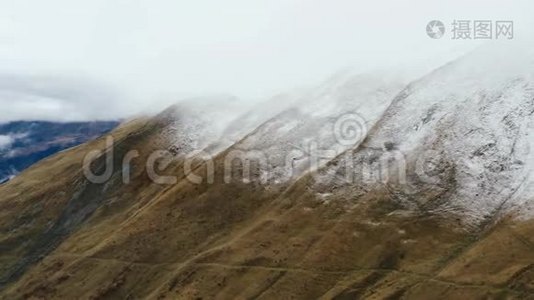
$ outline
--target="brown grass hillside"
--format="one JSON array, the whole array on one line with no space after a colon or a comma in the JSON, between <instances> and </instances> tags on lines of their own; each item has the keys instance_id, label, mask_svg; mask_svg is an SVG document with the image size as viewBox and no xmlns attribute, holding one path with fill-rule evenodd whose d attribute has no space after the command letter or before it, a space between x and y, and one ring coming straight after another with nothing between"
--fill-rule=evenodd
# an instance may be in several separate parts
<instances>
[{"instance_id":1,"label":"brown grass hillside","mask_svg":"<svg viewBox=\"0 0 534 300\"><path fill-rule=\"evenodd\" d=\"M132 149L139 150L141 158L134 160L132 184L121 184L121 171L118 167L112 181L104 184L93 184L86 181L81 173L82 157L88 150L104 147L105 137L59 154L41 162L0 188L0 252L2 287L0 295L4 299L342 299L525 299L534 293L534 223L504 220L490 226L466 229L454 220L436 215L407 211L393 202L387 190L374 190L366 193L346 192L334 194L334 199L325 204L313 191L310 175L275 187L254 183L246 184L235 180L227 185L218 179L212 184L195 184L183 179L182 161L178 159L165 171L182 177L177 184L168 186L153 184L140 164L152 150L166 149L158 134L166 124L164 119L131 121L111 133L116 138L115 163L119 167L121 155ZM222 158L218 157L215 164L217 175L222 173ZM195 172L203 172L206 165L198 165Z\"/></svg>"}]
</instances>

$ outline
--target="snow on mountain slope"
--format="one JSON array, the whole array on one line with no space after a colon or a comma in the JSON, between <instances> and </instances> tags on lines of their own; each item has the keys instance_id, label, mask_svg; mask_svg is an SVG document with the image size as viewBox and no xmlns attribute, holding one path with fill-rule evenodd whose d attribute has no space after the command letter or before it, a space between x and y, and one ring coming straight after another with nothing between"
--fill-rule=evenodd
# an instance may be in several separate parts
<instances>
[{"instance_id":1,"label":"snow on mountain slope","mask_svg":"<svg viewBox=\"0 0 534 300\"><path fill-rule=\"evenodd\" d=\"M366 162L367 150L371 149L379 157L390 152L400 154L406 162L408 183L399 185L389 184L395 198L404 205L429 211L459 213L475 223L502 213L521 211L520 215L527 216L534 210L529 191L534 190L534 180L531 176L534 163L530 150L533 139L529 136L534 108L534 56L530 51L514 52L506 47L491 44L457 60L406 86L405 77L392 73L376 73L357 75L349 72L337 74L318 87L287 93L250 107L232 97L216 97L212 99L189 99L174 106L160 115L174 120L161 133L174 154L188 154L197 150L203 150L215 155L226 149L246 155L245 160L258 160L261 166L256 179L273 184L286 182L333 161L343 153L355 152L353 165L359 166ZM363 134L354 144L341 142L336 131L337 121L352 115L360 116L360 128L351 128ZM428 182L420 177L418 169L421 158L434 158L434 172L440 173ZM369 183L361 180L351 183L355 186L365 186ZM382 182L371 182L370 188L382 187ZM336 173L327 168L326 174ZM422 196L423 191L434 191ZM364 137L366 143L358 145Z\"/></svg>"},{"instance_id":2,"label":"snow on mountain slope","mask_svg":"<svg viewBox=\"0 0 534 300\"><path fill-rule=\"evenodd\" d=\"M353 145L346 145L336 140L334 125L339 118L347 114L355 113L365 117L360 125L365 129L372 126L378 120L393 98L406 84L405 76L380 73L358 75L348 72L343 72L333 76L318 87L295 90L281 94L266 101L253 104L227 96L187 99L176 104L161 113L158 118L167 120L168 125L161 132L161 146L168 149L176 156L191 154L201 150L213 156L230 147L238 152L244 153L242 159L260 159L259 154L263 160L261 181L273 183L281 183L310 170L312 158L320 155L311 152L324 152L330 154L319 158L321 165Z\"/></svg>"},{"instance_id":3,"label":"snow on mountain slope","mask_svg":"<svg viewBox=\"0 0 534 300\"><path fill-rule=\"evenodd\" d=\"M388 188L394 190L392 197L410 207L418 207L429 211L459 213L465 217L466 222L478 223L514 211L522 216L531 215L534 210L526 203L532 200L533 172L533 155L531 151L534 139L531 133L534 123L534 51L520 51L496 45L489 45L439 69L411 84L395 99L383 117L372 131L364 145L354 152L355 161L361 162L367 149L383 149L386 144L406 160L408 184L390 184ZM430 182L416 168L422 157L430 157L434 160L434 167L440 174L434 176Z\"/></svg>"},{"instance_id":4,"label":"snow on mountain slope","mask_svg":"<svg viewBox=\"0 0 534 300\"><path fill-rule=\"evenodd\" d=\"M237 129L230 133L227 128L236 117L250 108L251 105L230 96L218 96L212 97L186 99L170 107L157 117L168 120L170 124L164 128L161 134L163 143L176 155L184 155L201 150L209 152L213 155L234 143L242 136Z\"/></svg>"},{"instance_id":5,"label":"snow on mountain slope","mask_svg":"<svg viewBox=\"0 0 534 300\"><path fill-rule=\"evenodd\" d=\"M340 142L336 136L335 123L345 116L356 116L360 122L354 125L352 134L361 134L363 140L367 128L371 128L391 102L394 96L404 87L406 82L401 76L379 73L356 75L349 73L341 73L331 78L318 87L290 95L283 100L287 102L287 107L265 122L233 147L234 150L250 153L256 152L255 157L261 156L263 160L260 178L263 182L281 183L293 178L297 178L305 172L321 166L354 144Z\"/></svg>"}]
</instances>

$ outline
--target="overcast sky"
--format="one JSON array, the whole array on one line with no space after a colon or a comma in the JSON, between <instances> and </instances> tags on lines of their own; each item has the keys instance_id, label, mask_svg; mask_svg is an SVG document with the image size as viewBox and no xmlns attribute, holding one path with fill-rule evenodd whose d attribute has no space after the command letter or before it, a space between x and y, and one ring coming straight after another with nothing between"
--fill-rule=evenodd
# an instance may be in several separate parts
<instances>
[{"instance_id":1,"label":"overcast sky","mask_svg":"<svg viewBox=\"0 0 534 300\"><path fill-rule=\"evenodd\" d=\"M246 100L257 100L287 89L316 83L342 68L350 67L363 72L373 69L396 68L430 70L478 46L481 42L453 40L449 31L453 20L513 20L515 38L532 34L534 5L532 0L429 1L425 0L398 1L370 0L189 0L0 0L0 73L0 116L0 121L16 119L85 119L123 117L146 109L159 110L169 103L188 95L231 94ZM425 27L433 19L444 21L447 31L443 38L435 40L426 36ZM12 76L18 78L12 87Z\"/></svg>"}]
</instances>

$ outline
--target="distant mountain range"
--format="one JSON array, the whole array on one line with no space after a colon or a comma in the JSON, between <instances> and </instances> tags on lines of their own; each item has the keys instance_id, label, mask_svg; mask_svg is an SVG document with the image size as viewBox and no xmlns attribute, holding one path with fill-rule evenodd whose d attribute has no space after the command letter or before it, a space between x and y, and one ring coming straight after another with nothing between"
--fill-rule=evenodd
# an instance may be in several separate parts
<instances>
[{"instance_id":1,"label":"distant mountain range","mask_svg":"<svg viewBox=\"0 0 534 300\"><path fill-rule=\"evenodd\" d=\"M39 121L19 121L0 124L0 183L3 183L38 161L60 151L80 144L104 134L108 132L117 126L119 122L113 121L80 122L62 123Z\"/></svg>"}]
</instances>

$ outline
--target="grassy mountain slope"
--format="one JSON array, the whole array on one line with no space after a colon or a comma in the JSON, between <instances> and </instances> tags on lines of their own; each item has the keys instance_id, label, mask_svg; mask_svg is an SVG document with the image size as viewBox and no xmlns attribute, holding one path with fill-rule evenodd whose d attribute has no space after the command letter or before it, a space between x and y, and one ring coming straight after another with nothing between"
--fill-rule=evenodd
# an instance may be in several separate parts
<instances>
[{"instance_id":1,"label":"grassy mountain slope","mask_svg":"<svg viewBox=\"0 0 534 300\"><path fill-rule=\"evenodd\" d=\"M351 299L361 297L377 299L407 297L411 299L437 297L452 299L466 295L472 298L525 297L532 291L532 246L534 242L528 237L534 223L503 220L486 230L467 230L452 220L434 215L413 214L398 207L386 190L358 195L349 208L343 198L325 204L313 190L313 179L307 175L296 182L274 187L240 183L238 179L227 185L218 179L212 184L194 184L184 179L169 187L151 183L142 167L134 163L132 184L124 185L119 180L101 185L84 182L79 165L86 150L104 147L104 137L93 142L57 155L42 162L1 188L2 200L2 269L4 284L2 298L85 298L89 299L124 298L223 298L300 298ZM167 125L161 119L136 121L122 126L111 134L118 140L115 157L131 149L138 149L142 157L162 145L157 134ZM178 159L166 172L180 175L181 163ZM216 173L222 171L222 152L216 160ZM195 172L203 173L206 165L199 165ZM45 187L37 189L36 182Z\"/></svg>"}]
</instances>

